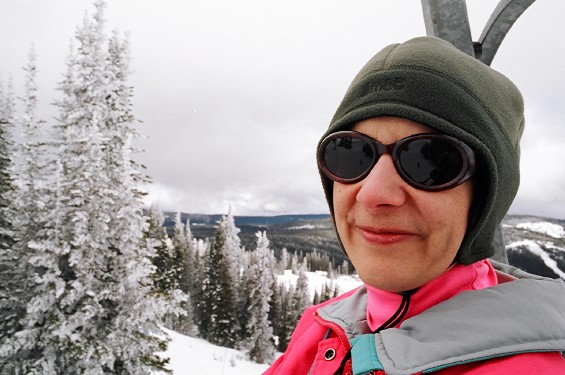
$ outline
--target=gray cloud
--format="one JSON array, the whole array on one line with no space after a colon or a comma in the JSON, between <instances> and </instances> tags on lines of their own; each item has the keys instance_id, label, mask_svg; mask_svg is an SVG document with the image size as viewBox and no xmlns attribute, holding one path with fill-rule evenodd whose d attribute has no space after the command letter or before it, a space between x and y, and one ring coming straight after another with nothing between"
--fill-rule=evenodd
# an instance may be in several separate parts
<instances>
[{"instance_id":1,"label":"gray cloud","mask_svg":"<svg viewBox=\"0 0 565 375\"><path fill-rule=\"evenodd\" d=\"M115 28L131 33L135 114L143 123L139 130L149 137L138 143L146 151L138 156L154 182L149 188L151 199L159 201L163 208L192 212L221 213L232 203L235 214L316 213L328 212L315 166L314 148L354 74L377 51L385 45L425 34L420 2L362 0L351 3L336 0L284 1L249 0L236 2L215 0L167 1L109 0L106 16L108 31ZM562 145L565 139L564 114L559 110L565 97L564 50L561 38L564 33L561 17L565 12L565 2L540 1L531 6L511 30L493 62L493 67L508 75L523 91L527 108L527 125L522 148L522 186L511 212L565 217L562 187L565 182L565 169L559 165L565 156ZM59 95L54 88L64 72L64 63L74 31L81 22L86 10L93 12L92 2L84 0L63 0L51 2L29 0L20 2L2 2L2 14L10 15L0 26L3 50L0 67L4 77L11 73L18 91L23 79L22 68L31 42L35 44L38 57L41 109L48 121L56 111L48 105ZM476 40L494 5L490 2L468 2L469 15Z\"/></svg>"}]
</instances>

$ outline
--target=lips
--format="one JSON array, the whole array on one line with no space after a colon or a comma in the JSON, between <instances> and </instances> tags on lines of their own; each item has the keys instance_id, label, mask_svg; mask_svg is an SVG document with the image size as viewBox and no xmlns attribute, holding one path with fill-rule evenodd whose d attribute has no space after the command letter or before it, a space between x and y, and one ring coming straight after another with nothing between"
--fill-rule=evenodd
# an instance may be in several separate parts
<instances>
[{"instance_id":1,"label":"lips","mask_svg":"<svg viewBox=\"0 0 565 375\"><path fill-rule=\"evenodd\" d=\"M382 228L366 227L360 226L358 228L362 236L367 242L380 245L391 245L399 243L407 240L417 235L412 232L403 229L393 228Z\"/></svg>"}]
</instances>

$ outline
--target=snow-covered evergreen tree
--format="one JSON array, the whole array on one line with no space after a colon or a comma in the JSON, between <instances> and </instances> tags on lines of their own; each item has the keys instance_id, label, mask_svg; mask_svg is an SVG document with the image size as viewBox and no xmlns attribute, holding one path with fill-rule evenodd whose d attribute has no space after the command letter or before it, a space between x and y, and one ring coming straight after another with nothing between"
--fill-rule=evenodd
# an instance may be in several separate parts
<instances>
[{"instance_id":1,"label":"snow-covered evergreen tree","mask_svg":"<svg viewBox=\"0 0 565 375\"><path fill-rule=\"evenodd\" d=\"M38 88L36 82L37 67L35 53L32 46L28 55L28 61L24 69L26 75L24 96L21 98L23 110L22 116L16 122L21 131L21 142L16 145L15 153L19 163L14 173L18 189L16 200L18 204L17 208L19 221L18 226L23 227L28 233L23 236L29 240L33 239L32 234L36 233L40 227L37 221L38 211L42 210L45 204L45 187L47 183L47 178L51 173L48 167L52 164L47 159L47 152L44 133L42 128L45 122L37 117L36 113L38 101L37 94Z\"/></svg>"},{"instance_id":2,"label":"snow-covered evergreen tree","mask_svg":"<svg viewBox=\"0 0 565 375\"><path fill-rule=\"evenodd\" d=\"M197 240L193 237L190 226L190 222L188 219L184 225L177 229L181 235L179 242L185 241L185 253L183 257L183 274L181 278L182 282L180 288L188 294L193 294L196 289L200 288L202 279L200 269L200 263L199 244Z\"/></svg>"},{"instance_id":3,"label":"snow-covered evergreen tree","mask_svg":"<svg viewBox=\"0 0 565 375\"><path fill-rule=\"evenodd\" d=\"M270 286L271 290L271 297L269 301L269 308L268 319L270 322L273 332L274 343L277 349L280 341L280 335L282 320L282 309L283 311L282 303L283 285L279 284L275 276L272 281Z\"/></svg>"},{"instance_id":4,"label":"snow-covered evergreen tree","mask_svg":"<svg viewBox=\"0 0 565 375\"><path fill-rule=\"evenodd\" d=\"M208 238L199 246L197 254L198 258L198 265L197 274L198 284L192 292L191 295L191 299L195 312L195 321L197 325L199 337L206 339L209 333L211 316L208 311L208 308L211 303L211 299L208 292L210 288L210 281L209 277L210 271L210 264L211 244Z\"/></svg>"},{"instance_id":5,"label":"snow-covered evergreen tree","mask_svg":"<svg viewBox=\"0 0 565 375\"><path fill-rule=\"evenodd\" d=\"M299 276L297 280L295 290L292 297L292 304L294 311L293 319L294 324L296 324L304 310L312 304L312 300L310 296L308 283L308 279L306 273L306 258L300 265L299 268Z\"/></svg>"},{"instance_id":6,"label":"snow-covered evergreen tree","mask_svg":"<svg viewBox=\"0 0 565 375\"><path fill-rule=\"evenodd\" d=\"M145 234L146 243L148 247L154 254L152 261L155 268L151 275L154 293L162 296L165 298L174 300L180 290L178 278L179 268L175 253L175 249L171 240L168 236L165 228L163 224L165 220L163 212L159 209L158 205L154 204L150 206L147 214L148 220L148 225ZM164 323L168 328L173 329L173 322L178 312L173 312L165 317Z\"/></svg>"},{"instance_id":7,"label":"snow-covered evergreen tree","mask_svg":"<svg viewBox=\"0 0 565 375\"><path fill-rule=\"evenodd\" d=\"M191 244L187 238L185 228L181 220L181 213L177 212L175 219L175 225L173 231L172 242L172 246L174 250L173 258L178 286L184 293L189 294L189 283L190 275L185 272L185 265L190 262L189 257L191 258L193 254L189 254Z\"/></svg>"},{"instance_id":8,"label":"snow-covered evergreen tree","mask_svg":"<svg viewBox=\"0 0 565 375\"><path fill-rule=\"evenodd\" d=\"M297 254L296 253L291 256L291 262L290 269L291 269L293 274L298 274L299 272L299 263Z\"/></svg>"},{"instance_id":9,"label":"snow-covered evergreen tree","mask_svg":"<svg viewBox=\"0 0 565 375\"><path fill-rule=\"evenodd\" d=\"M338 273L341 274L347 275L350 274L350 270L349 263L347 260L344 260L338 270Z\"/></svg>"},{"instance_id":10,"label":"snow-covered evergreen tree","mask_svg":"<svg viewBox=\"0 0 565 375\"><path fill-rule=\"evenodd\" d=\"M244 250L241 244L241 241L239 237L240 229L236 227L232 209L230 206L227 215L224 215L219 222L219 226L225 239L224 246L226 257L228 261L230 274L235 286L239 285L241 278L242 265L245 264L244 259Z\"/></svg>"},{"instance_id":11,"label":"snow-covered evergreen tree","mask_svg":"<svg viewBox=\"0 0 565 375\"><path fill-rule=\"evenodd\" d=\"M278 263L279 263L278 270L277 268L278 273L283 274L286 269L289 269L290 265L290 256L285 246L281 251L280 259Z\"/></svg>"},{"instance_id":12,"label":"snow-covered evergreen tree","mask_svg":"<svg viewBox=\"0 0 565 375\"><path fill-rule=\"evenodd\" d=\"M199 325L199 329L206 339L215 344L235 348L239 340L239 325L237 319L237 306L236 291L238 286L234 284L232 269L227 252L228 240L225 231L226 226L220 225L217 229L206 260L205 278L203 282L203 301L201 311L209 316L200 318Z\"/></svg>"},{"instance_id":13,"label":"snow-covered evergreen tree","mask_svg":"<svg viewBox=\"0 0 565 375\"><path fill-rule=\"evenodd\" d=\"M154 292L152 280L154 249L145 244L143 235L147 224L143 212L142 193L137 189L145 177L132 159L131 141L135 134L136 121L131 111L132 90L128 83L128 44L115 34L109 42L104 33L104 0L97 0L93 20L87 17L75 34L79 49L69 57L67 74L60 86L63 97L57 104L60 112L55 129L58 165L43 222L47 224L30 245L35 251L29 262L35 267L36 276L23 327L12 344L21 360L20 374L150 374L165 370L166 360L156 354L166 348L166 337L159 327L163 316L175 310L175 302Z\"/></svg>"},{"instance_id":14,"label":"snow-covered evergreen tree","mask_svg":"<svg viewBox=\"0 0 565 375\"><path fill-rule=\"evenodd\" d=\"M286 351L292 333L296 325L296 315L295 306L293 306L293 298L295 291L295 287L291 286L287 288L281 285L281 311L278 328L276 335L278 338L278 342L277 349L282 352Z\"/></svg>"},{"instance_id":15,"label":"snow-covered evergreen tree","mask_svg":"<svg viewBox=\"0 0 565 375\"><path fill-rule=\"evenodd\" d=\"M13 80L11 76L10 77L5 88L3 82L1 82L0 87L0 117L4 122L5 126L6 138L7 140L11 140L11 132L14 126L14 120L16 113L16 99L13 87Z\"/></svg>"},{"instance_id":16,"label":"snow-covered evergreen tree","mask_svg":"<svg viewBox=\"0 0 565 375\"><path fill-rule=\"evenodd\" d=\"M190 299L190 306L187 306L187 318L192 314L192 321L194 325L187 334L192 336L205 337L204 331L200 331L200 328L206 326L205 322L209 317L206 310L204 296L205 292L204 287L204 281L206 277L207 264L206 260L209 256L210 243L208 237L204 240L198 240L192 237L190 230L190 222L185 225L186 231L185 237L192 238L191 244L193 251L192 265L190 272L192 276L189 295Z\"/></svg>"},{"instance_id":17,"label":"snow-covered evergreen tree","mask_svg":"<svg viewBox=\"0 0 565 375\"><path fill-rule=\"evenodd\" d=\"M320 295L320 302L318 303L324 302L328 300L338 296L340 294L339 291L339 286L335 285L334 281L329 281L322 285L322 289Z\"/></svg>"},{"instance_id":18,"label":"snow-covered evergreen tree","mask_svg":"<svg viewBox=\"0 0 565 375\"><path fill-rule=\"evenodd\" d=\"M179 332L192 336L196 335L194 311L192 304L192 299L190 296L195 286L196 279L195 264L195 246L190 229L190 224L188 220L184 226L179 211L176 216L172 243L174 250L174 259L178 288L187 296L187 300L182 305L185 314L178 316L174 322L174 329Z\"/></svg>"},{"instance_id":19,"label":"snow-covered evergreen tree","mask_svg":"<svg viewBox=\"0 0 565 375\"><path fill-rule=\"evenodd\" d=\"M24 69L26 75L24 95L21 99L23 106L23 112L22 116L16 116L10 108L6 112L12 116L11 120L17 127L21 128L23 141L12 149L14 156L19 162L17 166L13 166L11 174L13 176L15 188L9 197L11 204L10 223L1 223L1 227L4 231L12 229L16 241L12 241L12 247L2 252L0 263L3 269L0 273L1 282L4 287L3 291L8 294L0 296L0 336L5 336L6 340L0 340L2 346L0 358L6 359L0 361L0 369L2 373L13 372L5 369L6 362L15 369L18 360L14 355L13 333L22 329L21 322L26 312L26 304L30 297L29 292L33 282L33 275L29 259L34 250L28 249L28 242L35 240L35 236L42 226L40 220L44 215L45 191L44 187L47 165L39 132L42 121L38 120L35 113L37 105L36 60L32 47L28 55L28 61ZM7 140L0 142L5 148ZM1 206L6 209L4 201ZM5 191L3 197L8 198ZM9 150L3 148L3 153Z\"/></svg>"},{"instance_id":20,"label":"snow-covered evergreen tree","mask_svg":"<svg viewBox=\"0 0 565 375\"><path fill-rule=\"evenodd\" d=\"M14 213L11 203L14 191L11 169L10 127L13 116L7 100L2 92L2 108L0 108L0 285L3 285L0 289L0 373L10 373L16 365L12 349L7 341L21 328L20 320L25 312L25 300L24 296L26 291L25 273L21 268L20 255L15 248L16 239L12 221Z\"/></svg>"},{"instance_id":21,"label":"snow-covered evergreen tree","mask_svg":"<svg viewBox=\"0 0 565 375\"><path fill-rule=\"evenodd\" d=\"M270 306L269 303L272 293L271 286L273 281L273 277L270 260L269 241L265 232L259 232L256 234L257 238L256 250L251 254L249 266L246 272L248 276L245 288L247 295L247 306L245 327L246 337L244 341L244 345L247 349L249 358L258 363L268 363L272 361L274 357L275 349L273 343L273 330L268 319L268 315Z\"/></svg>"},{"instance_id":22,"label":"snow-covered evergreen tree","mask_svg":"<svg viewBox=\"0 0 565 375\"><path fill-rule=\"evenodd\" d=\"M313 304L315 305L320 303L321 301L320 292L317 291L319 290L315 290L313 298Z\"/></svg>"}]
</instances>

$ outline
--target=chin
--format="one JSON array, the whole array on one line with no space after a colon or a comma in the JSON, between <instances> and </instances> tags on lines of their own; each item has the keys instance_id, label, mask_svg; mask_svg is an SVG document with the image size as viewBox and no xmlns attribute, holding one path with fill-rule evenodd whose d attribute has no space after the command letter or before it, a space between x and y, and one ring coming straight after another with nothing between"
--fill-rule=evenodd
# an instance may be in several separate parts
<instances>
[{"instance_id":1,"label":"chin","mask_svg":"<svg viewBox=\"0 0 565 375\"><path fill-rule=\"evenodd\" d=\"M418 286L411 286L417 283L411 283L405 280L388 280L376 279L373 277L364 277L360 276L361 280L366 284L383 291L390 292L400 292L413 289Z\"/></svg>"}]
</instances>

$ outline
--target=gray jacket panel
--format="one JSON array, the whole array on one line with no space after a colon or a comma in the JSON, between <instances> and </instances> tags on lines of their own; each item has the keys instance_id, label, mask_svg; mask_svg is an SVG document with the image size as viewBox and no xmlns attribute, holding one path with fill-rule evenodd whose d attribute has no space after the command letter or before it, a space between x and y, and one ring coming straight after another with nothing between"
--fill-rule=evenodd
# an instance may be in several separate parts
<instances>
[{"instance_id":1,"label":"gray jacket panel","mask_svg":"<svg viewBox=\"0 0 565 375\"><path fill-rule=\"evenodd\" d=\"M392 375L412 374L417 372L518 353L565 350L565 282L561 280L532 280L522 279L481 290L462 293L407 320L397 329L384 330L375 335L377 355L387 374Z\"/></svg>"},{"instance_id":2,"label":"gray jacket panel","mask_svg":"<svg viewBox=\"0 0 565 375\"><path fill-rule=\"evenodd\" d=\"M554 280L528 274L506 265L500 265L492 262L494 266L522 279L475 291L464 292L417 315L404 321L398 329L386 329L374 335L377 357L388 375L407 375L426 370L431 371L459 364L519 353L547 351L565 351L565 282L560 279ZM366 321L366 291L363 286L350 297L322 308L317 312L321 317L342 327L350 340L363 334L371 333Z\"/></svg>"}]
</instances>

